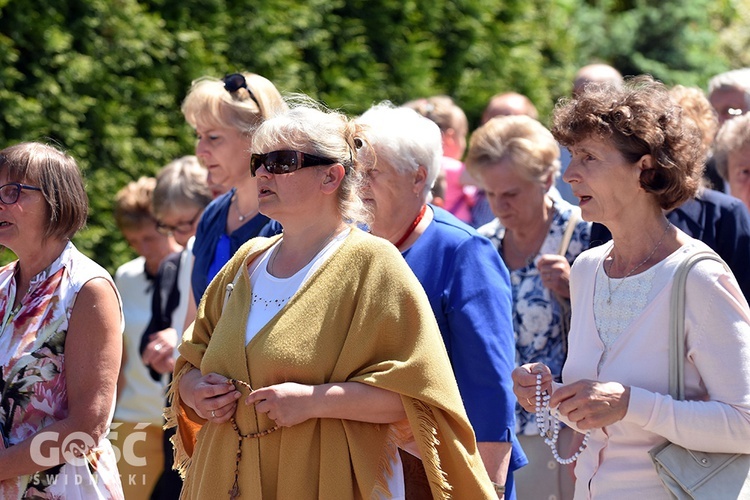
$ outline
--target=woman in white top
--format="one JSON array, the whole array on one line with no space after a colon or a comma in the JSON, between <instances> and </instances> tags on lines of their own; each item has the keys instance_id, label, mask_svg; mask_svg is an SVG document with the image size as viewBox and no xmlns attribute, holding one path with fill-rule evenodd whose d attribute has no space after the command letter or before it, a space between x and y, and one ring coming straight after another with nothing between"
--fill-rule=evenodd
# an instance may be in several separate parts
<instances>
[{"instance_id":1,"label":"woman in white top","mask_svg":"<svg viewBox=\"0 0 750 500\"><path fill-rule=\"evenodd\" d=\"M199 307L195 323L185 333L175 371L173 403L168 412L168 425L176 425L177 466L186 474L182 498L404 498L406 493L397 448L404 447L422 458L430 490L435 498L489 498L494 492L482 463L427 296L397 250L389 242L359 230L355 224L365 221L359 190L364 169L357 151L367 137L343 115L302 106L264 122L254 136L250 171L257 181L259 210L284 225L282 237L253 239L242 247L210 284Z\"/></svg>"},{"instance_id":2,"label":"woman in white top","mask_svg":"<svg viewBox=\"0 0 750 500\"><path fill-rule=\"evenodd\" d=\"M561 385L552 384L548 368L541 364L527 364L514 370L515 392L524 409L532 412L545 403L544 392L552 392L549 407L558 407L562 417L582 432L591 432L576 465L576 499L669 498L658 477L647 451L666 440L691 449L709 452L747 452L750 435L750 310L733 275L718 262L702 261L691 270L687 279L685 373L686 401L675 401L669 395L669 299L674 271L687 256L709 248L671 225L664 213L694 195L701 179L702 151L699 132L691 121L682 119L681 110L671 99L666 88L649 77L636 77L620 89L605 85L593 86L556 108L552 132L557 140L571 150L572 160L563 177L580 201L583 219L605 224L612 232L613 241L580 254L571 270L572 325ZM541 395L537 398L537 375L541 375Z\"/></svg>"}]
</instances>

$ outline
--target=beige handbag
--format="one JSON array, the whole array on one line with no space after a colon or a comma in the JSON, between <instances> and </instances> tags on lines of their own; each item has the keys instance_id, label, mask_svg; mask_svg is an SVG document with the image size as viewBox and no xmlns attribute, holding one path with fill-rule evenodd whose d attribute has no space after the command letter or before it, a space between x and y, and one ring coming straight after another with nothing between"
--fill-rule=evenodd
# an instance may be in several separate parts
<instances>
[{"instance_id":1,"label":"beige handbag","mask_svg":"<svg viewBox=\"0 0 750 500\"><path fill-rule=\"evenodd\" d=\"M653 447L649 452L658 474L665 488L672 498L679 499L723 500L750 499L750 455L735 453L708 453L689 450L670 442ZM670 395L676 400L684 400L684 362L685 350L684 331L685 309L685 289L688 272L699 261L709 259L718 261L727 266L714 252L703 251L690 256L681 263L676 272L672 288L670 311L670 362L669 377Z\"/></svg>"}]
</instances>

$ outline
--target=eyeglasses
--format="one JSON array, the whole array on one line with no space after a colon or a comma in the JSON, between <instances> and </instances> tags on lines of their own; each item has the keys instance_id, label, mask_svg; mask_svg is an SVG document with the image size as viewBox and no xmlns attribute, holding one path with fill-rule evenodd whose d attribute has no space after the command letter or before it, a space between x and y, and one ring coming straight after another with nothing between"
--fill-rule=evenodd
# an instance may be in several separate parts
<instances>
[{"instance_id":1,"label":"eyeglasses","mask_svg":"<svg viewBox=\"0 0 750 500\"><path fill-rule=\"evenodd\" d=\"M248 87L246 79L243 74L237 73L227 75L222 79L225 89L231 94L233 94L242 88L246 89L249 94L250 98L255 102L259 109L261 109L260 103L254 94L252 90Z\"/></svg>"},{"instance_id":2,"label":"eyeglasses","mask_svg":"<svg viewBox=\"0 0 750 500\"><path fill-rule=\"evenodd\" d=\"M166 224L158 220L156 221L157 229L161 234L168 235L174 233L181 233L183 234L191 232L194 224L199 219L202 214L202 210L199 210L193 218L193 219L189 221L181 222L174 226Z\"/></svg>"},{"instance_id":3,"label":"eyeglasses","mask_svg":"<svg viewBox=\"0 0 750 500\"><path fill-rule=\"evenodd\" d=\"M0 202L6 205L11 205L17 202L22 189L38 191L43 191L39 188L19 183L9 183L4 185L0 186Z\"/></svg>"},{"instance_id":4,"label":"eyeglasses","mask_svg":"<svg viewBox=\"0 0 750 500\"><path fill-rule=\"evenodd\" d=\"M263 154L251 154L250 171L252 176L256 176L256 171L263 165L267 172L275 175L291 173L301 168L323 165L337 164L337 160L321 157L297 151L285 150L280 151L275 151Z\"/></svg>"}]
</instances>

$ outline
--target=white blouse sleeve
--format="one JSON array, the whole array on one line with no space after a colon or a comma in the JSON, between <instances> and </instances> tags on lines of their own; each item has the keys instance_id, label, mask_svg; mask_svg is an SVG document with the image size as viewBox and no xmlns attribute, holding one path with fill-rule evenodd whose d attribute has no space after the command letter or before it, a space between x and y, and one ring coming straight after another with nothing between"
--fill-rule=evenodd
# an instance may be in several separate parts
<instances>
[{"instance_id":1,"label":"white blouse sleeve","mask_svg":"<svg viewBox=\"0 0 750 500\"><path fill-rule=\"evenodd\" d=\"M675 401L671 397L632 386L628 411L624 420L634 423L679 445L700 451L733 453L750 451L750 309L733 275L725 270L721 264L711 261L701 261L689 274L687 285L686 318L686 335L687 339L685 373L687 401Z\"/></svg>"}]
</instances>

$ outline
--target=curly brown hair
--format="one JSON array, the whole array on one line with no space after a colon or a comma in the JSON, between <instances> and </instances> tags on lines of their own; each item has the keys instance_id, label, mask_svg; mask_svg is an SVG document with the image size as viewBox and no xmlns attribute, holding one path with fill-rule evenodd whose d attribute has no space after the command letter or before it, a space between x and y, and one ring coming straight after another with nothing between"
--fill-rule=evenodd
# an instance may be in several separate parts
<instances>
[{"instance_id":1,"label":"curly brown hair","mask_svg":"<svg viewBox=\"0 0 750 500\"><path fill-rule=\"evenodd\" d=\"M562 146L571 147L583 140L592 137L610 141L628 162L635 163L645 155L651 155L655 168L642 171L640 175L640 184L643 189L654 195L661 208L667 210L673 209L695 195L701 181L704 164L704 158L700 131L693 120L683 119L682 110L673 100L665 86L648 75L641 75L627 79L621 87L605 84L587 86L583 92L572 99L560 101L554 110L552 134Z\"/></svg>"}]
</instances>

